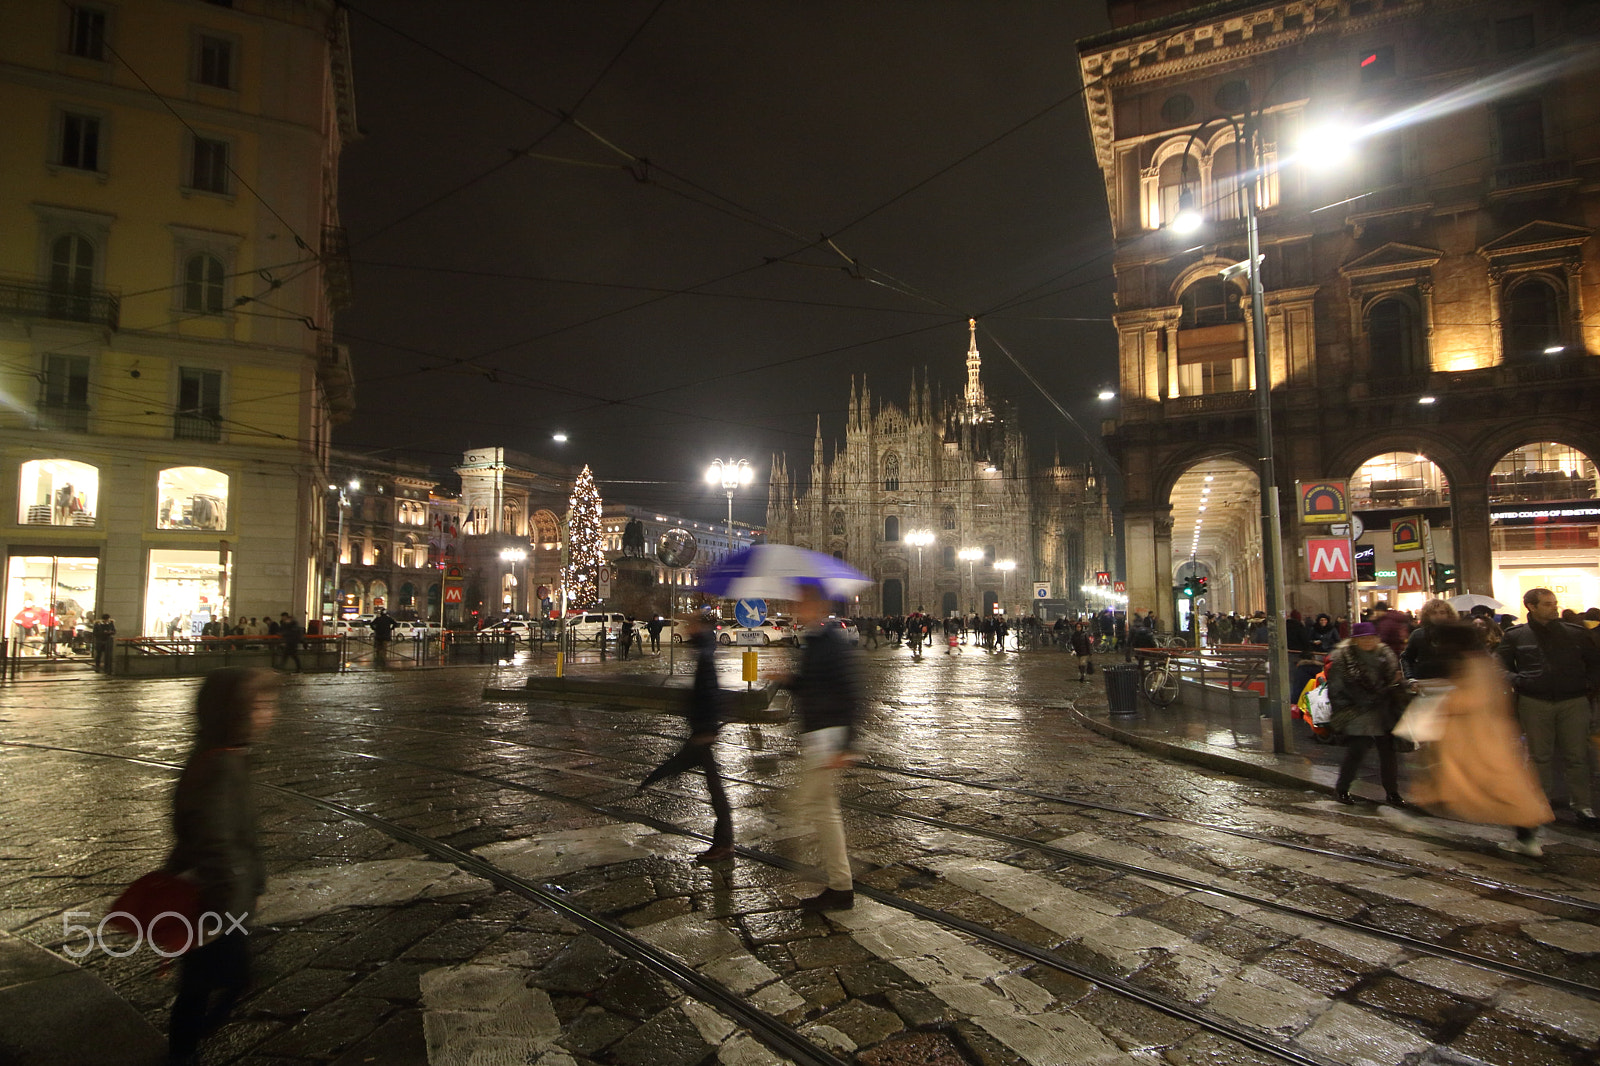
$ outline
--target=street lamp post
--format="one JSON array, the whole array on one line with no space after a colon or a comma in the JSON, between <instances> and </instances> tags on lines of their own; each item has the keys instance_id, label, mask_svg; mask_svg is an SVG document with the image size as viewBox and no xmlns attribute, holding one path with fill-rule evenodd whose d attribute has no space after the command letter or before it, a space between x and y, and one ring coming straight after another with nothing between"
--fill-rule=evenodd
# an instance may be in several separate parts
<instances>
[{"instance_id":1,"label":"street lamp post","mask_svg":"<svg viewBox=\"0 0 1600 1066\"><path fill-rule=\"evenodd\" d=\"M359 490L360 484L358 480L352 478L347 485L329 485L330 490L336 490L338 494L338 530L335 548L335 561L333 581L335 601L335 610L333 622L337 622L342 617L343 595L341 583L342 579L342 556L344 549L344 535L345 511L349 504L347 490Z\"/></svg>"},{"instance_id":2,"label":"street lamp post","mask_svg":"<svg viewBox=\"0 0 1600 1066\"><path fill-rule=\"evenodd\" d=\"M1015 570L1017 565L1014 559L1002 559L994 562L994 568L1002 573L1000 593L1000 602L1003 612L1005 603L1004 597L1008 589L1008 575Z\"/></svg>"},{"instance_id":3,"label":"street lamp post","mask_svg":"<svg viewBox=\"0 0 1600 1066\"><path fill-rule=\"evenodd\" d=\"M1275 448L1272 419L1270 362L1267 344L1256 199L1262 172L1258 162L1259 111L1245 110L1239 117L1229 116L1203 123L1190 137L1184 149L1182 182L1187 185L1188 150L1205 127L1222 120L1235 126L1235 152L1246 152L1245 159L1236 159L1236 170L1244 176L1243 161L1249 160L1248 181L1240 180L1235 191L1243 200L1246 229L1247 259L1241 266L1249 280L1259 478L1263 546L1263 574L1268 624L1269 667L1266 680L1266 694L1274 722L1274 752L1293 752L1292 721L1287 695L1289 663L1284 631L1287 599L1284 585L1282 531L1275 465ZM1180 197L1180 211L1172 226L1180 232L1193 232L1201 221L1186 187ZM1186 211L1182 201L1189 199Z\"/></svg>"},{"instance_id":4,"label":"street lamp post","mask_svg":"<svg viewBox=\"0 0 1600 1066\"><path fill-rule=\"evenodd\" d=\"M929 530L912 530L905 535L905 542L916 547L917 551L917 585L919 594L921 593L922 573L922 554L924 547L932 544L935 540L935 534Z\"/></svg>"},{"instance_id":5,"label":"street lamp post","mask_svg":"<svg viewBox=\"0 0 1600 1066\"><path fill-rule=\"evenodd\" d=\"M733 503L734 493L737 488L750 484L754 476L754 470L746 459L730 460L714 459L706 472L706 480L713 485L720 484L726 493L728 505L727 531L729 554L733 551L734 544L733 525Z\"/></svg>"},{"instance_id":6,"label":"street lamp post","mask_svg":"<svg viewBox=\"0 0 1600 1066\"><path fill-rule=\"evenodd\" d=\"M522 585L517 576L517 564L526 560L528 554L525 550L517 548L505 548L500 553L500 559L504 562L510 564L513 587L516 591L512 594L510 615L515 615L519 613L517 604L522 592Z\"/></svg>"},{"instance_id":7,"label":"street lamp post","mask_svg":"<svg viewBox=\"0 0 1600 1066\"><path fill-rule=\"evenodd\" d=\"M972 614L977 615L977 593L974 570L975 562L983 557L984 553L981 548L963 548L958 551L958 558L969 563L969 583L972 587L970 603L972 607Z\"/></svg>"}]
</instances>

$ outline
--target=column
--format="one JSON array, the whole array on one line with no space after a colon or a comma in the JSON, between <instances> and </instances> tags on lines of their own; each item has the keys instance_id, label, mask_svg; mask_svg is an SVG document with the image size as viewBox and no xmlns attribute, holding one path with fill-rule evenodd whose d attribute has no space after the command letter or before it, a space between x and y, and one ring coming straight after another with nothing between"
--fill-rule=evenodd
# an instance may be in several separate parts
<instances>
[{"instance_id":1,"label":"column","mask_svg":"<svg viewBox=\"0 0 1600 1066\"><path fill-rule=\"evenodd\" d=\"M1452 527L1456 566L1463 591L1485 595L1493 594L1493 569L1490 533L1488 488L1486 482L1465 482L1452 486Z\"/></svg>"}]
</instances>

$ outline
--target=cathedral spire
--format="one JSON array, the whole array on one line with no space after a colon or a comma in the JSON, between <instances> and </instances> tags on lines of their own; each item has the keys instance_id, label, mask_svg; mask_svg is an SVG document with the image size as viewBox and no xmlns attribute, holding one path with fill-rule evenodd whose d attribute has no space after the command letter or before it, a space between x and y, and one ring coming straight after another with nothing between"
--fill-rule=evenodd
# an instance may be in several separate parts
<instances>
[{"instance_id":1,"label":"cathedral spire","mask_svg":"<svg viewBox=\"0 0 1600 1066\"><path fill-rule=\"evenodd\" d=\"M814 442L814 457L813 459L814 467L819 469L823 466L824 447L820 424L820 414L818 414Z\"/></svg>"},{"instance_id":2,"label":"cathedral spire","mask_svg":"<svg viewBox=\"0 0 1600 1066\"><path fill-rule=\"evenodd\" d=\"M965 390L965 402L967 407L974 411L982 410L987 406L980 378L981 359L976 340L976 319L969 319L969 350L966 357L967 375L967 382Z\"/></svg>"}]
</instances>

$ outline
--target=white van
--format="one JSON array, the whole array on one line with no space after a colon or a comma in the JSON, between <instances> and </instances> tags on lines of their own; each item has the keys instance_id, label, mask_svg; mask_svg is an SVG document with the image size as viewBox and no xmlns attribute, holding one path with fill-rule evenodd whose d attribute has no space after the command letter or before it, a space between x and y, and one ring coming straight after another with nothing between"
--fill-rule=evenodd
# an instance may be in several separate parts
<instances>
[{"instance_id":1,"label":"white van","mask_svg":"<svg viewBox=\"0 0 1600 1066\"><path fill-rule=\"evenodd\" d=\"M568 616L567 623L568 632L579 642L590 641L598 642L601 631L607 633L606 639L613 642L618 640L626 615L616 612L590 612L579 615Z\"/></svg>"}]
</instances>

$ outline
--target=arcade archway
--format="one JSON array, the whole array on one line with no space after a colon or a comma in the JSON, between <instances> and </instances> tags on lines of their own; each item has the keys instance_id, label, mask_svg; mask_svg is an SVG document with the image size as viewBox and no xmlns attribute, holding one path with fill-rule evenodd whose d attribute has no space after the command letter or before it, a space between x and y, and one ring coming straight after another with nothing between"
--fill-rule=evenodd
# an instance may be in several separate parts
<instances>
[{"instance_id":1,"label":"arcade archway","mask_svg":"<svg viewBox=\"0 0 1600 1066\"><path fill-rule=\"evenodd\" d=\"M1397 608L1414 611L1434 595L1452 596L1460 591L1455 573L1456 555L1450 481L1443 470L1425 454L1395 451L1372 456L1355 469L1349 480L1349 506L1363 527L1363 534L1356 544L1355 557L1360 605L1363 609L1385 600ZM1402 590L1392 531L1394 520L1416 517L1423 520L1423 587Z\"/></svg>"},{"instance_id":2,"label":"arcade archway","mask_svg":"<svg viewBox=\"0 0 1600 1066\"><path fill-rule=\"evenodd\" d=\"M1532 587L1553 589L1562 607L1581 611L1600 604L1600 484L1595 462L1582 451L1561 443L1546 441L1526 444L1507 453L1495 465L1489 479L1490 543L1493 572L1493 595L1512 613L1520 614L1522 594Z\"/></svg>"},{"instance_id":3,"label":"arcade archway","mask_svg":"<svg viewBox=\"0 0 1600 1066\"><path fill-rule=\"evenodd\" d=\"M1187 468L1175 482L1169 496L1172 517L1170 582L1172 609L1162 623L1175 623L1175 628L1186 629L1191 599L1181 593L1186 578L1205 577L1204 590L1197 587L1193 607L1199 617L1209 612L1248 614L1264 607L1259 490L1256 472L1238 460L1217 458L1200 461Z\"/></svg>"}]
</instances>

